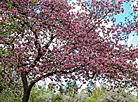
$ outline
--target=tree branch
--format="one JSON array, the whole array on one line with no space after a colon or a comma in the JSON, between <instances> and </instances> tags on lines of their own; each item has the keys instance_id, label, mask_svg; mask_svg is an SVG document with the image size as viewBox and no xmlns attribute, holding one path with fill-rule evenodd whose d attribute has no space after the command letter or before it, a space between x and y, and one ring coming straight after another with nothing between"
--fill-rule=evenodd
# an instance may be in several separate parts
<instances>
[{"instance_id":1,"label":"tree branch","mask_svg":"<svg viewBox=\"0 0 138 102\"><path fill-rule=\"evenodd\" d=\"M86 33L88 33L99 23L104 19L107 15L107 14L111 12L111 10L109 10L106 14L106 15L104 15L101 19L96 22L94 26L92 26L92 28Z\"/></svg>"},{"instance_id":2,"label":"tree branch","mask_svg":"<svg viewBox=\"0 0 138 102\"><path fill-rule=\"evenodd\" d=\"M28 84L26 76L27 75L22 72L21 75L22 80L23 84L24 92L28 89Z\"/></svg>"}]
</instances>

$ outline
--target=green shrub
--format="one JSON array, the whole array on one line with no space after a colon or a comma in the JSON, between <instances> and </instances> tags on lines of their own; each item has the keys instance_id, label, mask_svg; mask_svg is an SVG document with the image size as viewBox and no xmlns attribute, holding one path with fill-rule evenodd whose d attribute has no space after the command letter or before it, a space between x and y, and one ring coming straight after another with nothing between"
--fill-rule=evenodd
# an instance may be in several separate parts
<instances>
[{"instance_id":1,"label":"green shrub","mask_svg":"<svg viewBox=\"0 0 138 102\"><path fill-rule=\"evenodd\" d=\"M91 97L89 98L87 98L85 102L98 102L97 98Z\"/></svg>"},{"instance_id":2,"label":"green shrub","mask_svg":"<svg viewBox=\"0 0 138 102\"><path fill-rule=\"evenodd\" d=\"M85 102L86 101L86 97L88 97L88 95L86 94L76 94L76 96L75 97L71 97L68 95L61 95L60 92L55 94L51 92L44 91L43 89L39 90L38 90L35 88L33 88L31 92L30 99L29 97L29 102Z\"/></svg>"},{"instance_id":3,"label":"green shrub","mask_svg":"<svg viewBox=\"0 0 138 102\"><path fill-rule=\"evenodd\" d=\"M96 86L97 87L92 88L95 90L91 90L87 91L87 94L89 94L89 96L86 100L86 102L98 102L98 96L99 98L100 94L101 96L104 91L104 89ZM83 89L83 91L84 91L84 90Z\"/></svg>"}]
</instances>

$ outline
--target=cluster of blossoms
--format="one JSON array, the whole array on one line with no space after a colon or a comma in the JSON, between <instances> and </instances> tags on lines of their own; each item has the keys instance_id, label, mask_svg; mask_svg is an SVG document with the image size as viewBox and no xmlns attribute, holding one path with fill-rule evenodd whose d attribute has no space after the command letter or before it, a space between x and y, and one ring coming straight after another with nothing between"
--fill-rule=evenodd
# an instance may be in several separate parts
<instances>
[{"instance_id":1,"label":"cluster of blossoms","mask_svg":"<svg viewBox=\"0 0 138 102\"><path fill-rule=\"evenodd\" d=\"M114 24L110 27L106 27L102 24L109 24L109 22L117 22L113 16L124 12L123 5L124 2L128 2L131 0L110 0L92 0L92 3L90 0L82 2L78 2L75 4L81 6L82 12L77 11L75 14L73 11L74 7L68 4L68 0L4 0L0 2L0 13L1 17L0 22L1 27L0 28L1 32L0 39L1 37L0 44L2 45L0 50L1 64L4 69L1 71L3 76L8 76L7 82L13 82L17 79L22 79L24 93L22 101L27 102L29 98L30 92L35 83L41 80L45 81L45 78L49 78L53 81L59 82L59 86L63 86L61 76L65 79L70 80L74 80L83 81L84 85L90 79L98 80L103 79L107 79L106 81L111 82L116 81L116 87L122 86L122 82L124 87L130 84L138 87L138 85L136 82L138 79L138 72L137 63L133 63L138 57L138 48L133 48L133 46L125 46L125 47L118 43L118 41L126 40L128 37L123 35L133 32L138 32L137 28L138 28L136 19L138 18L136 14L131 12L132 20L126 18L127 22L125 23L120 22L116 25ZM16 73L16 78L11 81L10 77L13 77L13 73ZM0 81L6 81L1 78ZM127 60L131 60L128 64ZM80 84L79 88L82 86Z\"/></svg>"}]
</instances>

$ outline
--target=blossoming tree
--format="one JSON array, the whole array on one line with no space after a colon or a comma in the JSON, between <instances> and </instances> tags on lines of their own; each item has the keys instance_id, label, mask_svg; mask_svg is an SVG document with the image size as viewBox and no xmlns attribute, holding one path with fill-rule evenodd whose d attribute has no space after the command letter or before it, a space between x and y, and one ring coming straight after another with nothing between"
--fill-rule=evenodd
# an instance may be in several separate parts
<instances>
[{"instance_id":1,"label":"blossoming tree","mask_svg":"<svg viewBox=\"0 0 138 102\"><path fill-rule=\"evenodd\" d=\"M129 0L119 0L121 1L113 0L90 0L78 3L77 5L81 6L83 12L78 11L74 13L70 10L74 9L72 5L69 5L67 0L5 0L0 2L0 11L1 17L0 21L1 25L0 30L1 30L0 41L1 47L0 58L1 64L5 69L0 73L7 76L7 85L8 81L13 82L21 78L23 85L24 92L22 102L27 102L33 85L40 80L45 80L45 77L60 83L57 85L61 86L62 84L61 75L66 80L75 80L82 81L84 84L91 79L97 80L106 78L108 82L112 83L113 81L117 82L116 87L124 85L126 86L130 84L134 86L138 86L136 82L138 79L138 70L135 64L131 63L138 57L138 49L131 46L129 47L125 47L119 44L118 45L118 41L127 39L127 37L122 35L127 32L137 31L137 27L138 29L135 12L130 15L134 18L126 24L128 27L122 25L125 23L120 23L107 28L103 24L103 23L108 25L109 22L115 22L114 15L125 12L122 6L124 2L129 2ZM127 62L128 58L132 62ZM12 80L13 74L16 76ZM4 81L3 78L0 80Z\"/></svg>"}]
</instances>

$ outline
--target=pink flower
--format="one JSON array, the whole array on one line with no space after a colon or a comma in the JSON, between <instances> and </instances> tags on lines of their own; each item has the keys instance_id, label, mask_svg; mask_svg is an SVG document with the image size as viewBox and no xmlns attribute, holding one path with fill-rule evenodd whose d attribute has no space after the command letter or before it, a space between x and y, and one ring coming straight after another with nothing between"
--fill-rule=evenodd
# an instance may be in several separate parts
<instances>
[{"instance_id":1,"label":"pink flower","mask_svg":"<svg viewBox=\"0 0 138 102\"><path fill-rule=\"evenodd\" d=\"M6 71L8 71L8 68L5 68Z\"/></svg>"},{"instance_id":2,"label":"pink flower","mask_svg":"<svg viewBox=\"0 0 138 102\"><path fill-rule=\"evenodd\" d=\"M110 60L108 60L107 62L109 65L110 61Z\"/></svg>"},{"instance_id":3,"label":"pink flower","mask_svg":"<svg viewBox=\"0 0 138 102\"><path fill-rule=\"evenodd\" d=\"M11 71L9 75L10 75L11 78L12 76L12 72Z\"/></svg>"}]
</instances>

